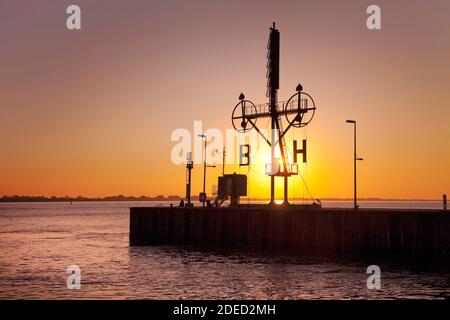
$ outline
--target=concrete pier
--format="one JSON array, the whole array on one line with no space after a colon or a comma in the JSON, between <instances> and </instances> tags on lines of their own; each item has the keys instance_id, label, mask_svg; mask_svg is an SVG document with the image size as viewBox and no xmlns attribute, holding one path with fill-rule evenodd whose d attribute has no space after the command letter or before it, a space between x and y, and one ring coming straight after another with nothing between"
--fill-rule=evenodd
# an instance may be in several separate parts
<instances>
[{"instance_id":1,"label":"concrete pier","mask_svg":"<svg viewBox=\"0 0 450 320\"><path fill-rule=\"evenodd\" d=\"M450 261L450 213L443 210L337 209L285 208L262 207L216 208L137 207L130 209L130 246L151 245L181 245L214 248L230 248L266 252L277 252L323 256L374 255L386 256L404 259L431 261L449 265Z\"/></svg>"}]
</instances>

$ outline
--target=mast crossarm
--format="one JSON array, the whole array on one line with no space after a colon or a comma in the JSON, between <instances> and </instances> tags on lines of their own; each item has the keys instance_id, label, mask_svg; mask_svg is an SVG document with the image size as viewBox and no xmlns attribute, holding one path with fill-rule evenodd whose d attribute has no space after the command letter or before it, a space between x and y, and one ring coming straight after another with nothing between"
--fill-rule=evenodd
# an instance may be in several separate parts
<instances>
[{"instance_id":1,"label":"mast crossarm","mask_svg":"<svg viewBox=\"0 0 450 320\"><path fill-rule=\"evenodd\" d=\"M271 117L273 113L269 112L266 112L262 113L256 113L246 114L243 116L236 116L232 117L233 120L237 119L241 119L244 118L249 120L252 119L267 117ZM277 111L278 115L282 115L295 114L297 113L302 114L306 113L309 111L317 110L316 109L315 107L311 108L304 108L306 109L301 108L300 110L293 109L287 110L281 110Z\"/></svg>"}]
</instances>

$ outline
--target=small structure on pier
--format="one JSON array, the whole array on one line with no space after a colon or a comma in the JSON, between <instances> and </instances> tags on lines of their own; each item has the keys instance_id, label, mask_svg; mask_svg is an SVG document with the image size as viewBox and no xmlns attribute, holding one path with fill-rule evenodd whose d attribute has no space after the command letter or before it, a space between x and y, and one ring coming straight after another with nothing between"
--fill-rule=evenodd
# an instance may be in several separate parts
<instances>
[{"instance_id":1,"label":"small structure on pier","mask_svg":"<svg viewBox=\"0 0 450 320\"><path fill-rule=\"evenodd\" d=\"M239 205L240 201L240 196L247 196L247 176L242 174L235 174L225 174L218 178L218 191L217 202L216 206L220 207L223 202L230 196L230 208Z\"/></svg>"}]
</instances>

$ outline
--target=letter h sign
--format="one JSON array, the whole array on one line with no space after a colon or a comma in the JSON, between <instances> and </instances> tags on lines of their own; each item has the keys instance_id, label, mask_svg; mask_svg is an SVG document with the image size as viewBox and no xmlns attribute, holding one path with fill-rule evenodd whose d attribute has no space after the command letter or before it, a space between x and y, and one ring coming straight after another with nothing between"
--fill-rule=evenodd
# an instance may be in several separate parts
<instances>
[{"instance_id":1,"label":"letter h sign","mask_svg":"<svg viewBox=\"0 0 450 320\"><path fill-rule=\"evenodd\" d=\"M307 156L306 149L307 151L306 144L306 139L303 139L302 142L302 149L297 149L297 140L294 140L293 143L293 149L294 163L297 163L297 156L298 154L302 154L303 156L303 163L306 163L307 161Z\"/></svg>"}]
</instances>

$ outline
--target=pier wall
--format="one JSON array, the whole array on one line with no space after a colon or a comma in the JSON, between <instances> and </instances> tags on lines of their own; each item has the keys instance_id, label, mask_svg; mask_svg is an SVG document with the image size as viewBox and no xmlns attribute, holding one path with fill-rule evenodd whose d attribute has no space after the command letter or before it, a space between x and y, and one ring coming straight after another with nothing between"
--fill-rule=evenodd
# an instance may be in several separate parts
<instances>
[{"instance_id":1,"label":"pier wall","mask_svg":"<svg viewBox=\"0 0 450 320\"><path fill-rule=\"evenodd\" d=\"M436 210L327 209L289 209L264 207L258 208L197 208L139 207L130 209L130 246L153 245L176 245L197 246L213 248L228 248L247 249L266 252L281 252L299 254L334 256L359 254L370 255L388 255L402 258L439 260L444 263L450 263L450 211Z\"/></svg>"}]
</instances>

